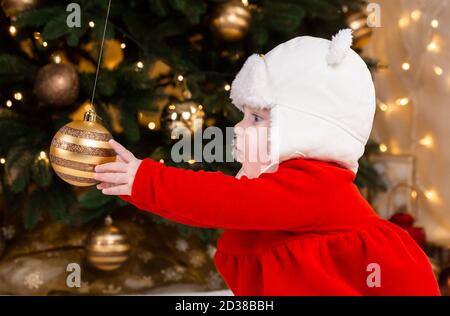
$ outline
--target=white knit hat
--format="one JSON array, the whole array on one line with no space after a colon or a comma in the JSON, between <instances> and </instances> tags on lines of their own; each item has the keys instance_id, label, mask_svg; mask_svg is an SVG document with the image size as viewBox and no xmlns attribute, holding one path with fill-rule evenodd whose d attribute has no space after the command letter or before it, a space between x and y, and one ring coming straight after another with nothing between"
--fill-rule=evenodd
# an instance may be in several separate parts
<instances>
[{"instance_id":1,"label":"white knit hat","mask_svg":"<svg viewBox=\"0 0 450 316\"><path fill-rule=\"evenodd\" d=\"M362 58L351 49L352 37L352 29L342 29L330 40L308 36L296 37L279 45L266 54L254 54L248 57L243 66L231 84L230 97L234 105L243 111L243 106L271 109L271 122L269 134L271 160L273 165L290 158L301 157L335 162L351 170L356 174L358 167L358 161L364 152L365 145L371 132L376 105L375 91L371 74Z\"/></svg>"}]
</instances>

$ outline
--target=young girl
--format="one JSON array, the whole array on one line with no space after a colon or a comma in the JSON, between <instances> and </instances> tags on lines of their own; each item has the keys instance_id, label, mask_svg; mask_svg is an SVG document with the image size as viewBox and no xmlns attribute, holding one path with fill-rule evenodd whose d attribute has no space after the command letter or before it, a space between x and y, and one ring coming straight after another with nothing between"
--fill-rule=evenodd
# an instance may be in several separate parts
<instances>
[{"instance_id":1,"label":"young girl","mask_svg":"<svg viewBox=\"0 0 450 316\"><path fill-rule=\"evenodd\" d=\"M351 30L347 29L339 32L331 41L307 36L297 37L279 45L265 55L254 54L248 58L232 83L231 98L234 104L244 112L244 119L235 126L236 144L235 156L243 165L236 178L217 172L195 171L169 167L148 158L141 160L112 139L110 143L117 153L117 161L96 166L96 179L101 182L97 187L105 194L114 194L142 209L183 224L207 228L224 228L214 259L218 270L235 295L439 295L438 285L426 256L421 249L403 229L379 217L361 195L353 182L358 168L358 160L361 156L370 133L375 109L375 93L371 76L363 60L350 48L352 40ZM255 150L261 152L268 151L267 159L251 159Z\"/></svg>"}]
</instances>

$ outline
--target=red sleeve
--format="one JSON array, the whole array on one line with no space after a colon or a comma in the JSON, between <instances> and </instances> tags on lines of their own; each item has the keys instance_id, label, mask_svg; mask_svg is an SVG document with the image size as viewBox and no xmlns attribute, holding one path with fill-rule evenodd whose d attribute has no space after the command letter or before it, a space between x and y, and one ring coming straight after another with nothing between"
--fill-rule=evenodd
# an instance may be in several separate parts
<instances>
[{"instance_id":1,"label":"red sleeve","mask_svg":"<svg viewBox=\"0 0 450 316\"><path fill-rule=\"evenodd\" d=\"M186 225L215 228L276 230L290 228L309 230L320 222L330 208L329 196L332 189L332 181L318 168L294 168L280 167L276 172L263 174L259 177L254 179L243 177L239 179L219 172L196 171L166 166L149 158L145 158L139 167L134 180L130 201L137 207Z\"/></svg>"}]
</instances>

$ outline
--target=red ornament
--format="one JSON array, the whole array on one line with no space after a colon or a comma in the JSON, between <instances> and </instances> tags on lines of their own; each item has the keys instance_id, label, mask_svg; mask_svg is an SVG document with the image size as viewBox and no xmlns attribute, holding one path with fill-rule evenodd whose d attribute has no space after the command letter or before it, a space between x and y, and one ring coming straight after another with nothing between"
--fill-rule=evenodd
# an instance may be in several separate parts
<instances>
[{"instance_id":1,"label":"red ornament","mask_svg":"<svg viewBox=\"0 0 450 316\"><path fill-rule=\"evenodd\" d=\"M394 223L403 228L409 227L413 227L412 226L415 220L413 216L411 214L402 212L397 213L393 214L389 220Z\"/></svg>"}]
</instances>

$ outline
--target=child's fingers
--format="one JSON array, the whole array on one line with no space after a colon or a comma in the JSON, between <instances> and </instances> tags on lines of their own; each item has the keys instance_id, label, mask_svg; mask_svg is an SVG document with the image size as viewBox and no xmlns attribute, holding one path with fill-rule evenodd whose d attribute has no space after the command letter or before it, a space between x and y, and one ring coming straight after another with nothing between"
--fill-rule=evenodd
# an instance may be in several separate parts
<instances>
[{"instance_id":1,"label":"child's fingers","mask_svg":"<svg viewBox=\"0 0 450 316\"><path fill-rule=\"evenodd\" d=\"M115 184L106 182L102 182L96 185L97 189L101 190L105 188L111 187L117 185Z\"/></svg>"},{"instance_id":2,"label":"child's fingers","mask_svg":"<svg viewBox=\"0 0 450 316\"><path fill-rule=\"evenodd\" d=\"M94 177L95 179L100 181L105 182L116 184L123 184L128 183L128 177L126 173L95 173Z\"/></svg>"},{"instance_id":3,"label":"child's fingers","mask_svg":"<svg viewBox=\"0 0 450 316\"><path fill-rule=\"evenodd\" d=\"M118 154L116 157L116 162L125 162Z\"/></svg>"},{"instance_id":4,"label":"child's fingers","mask_svg":"<svg viewBox=\"0 0 450 316\"><path fill-rule=\"evenodd\" d=\"M95 172L127 172L127 167L126 163L122 162L109 162L111 163L106 163L99 165L98 164L95 168Z\"/></svg>"},{"instance_id":5,"label":"child's fingers","mask_svg":"<svg viewBox=\"0 0 450 316\"><path fill-rule=\"evenodd\" d=\"M102 193L106 195L128 195L129 193L129 186L124 184L124 185L113 186L108 188L102 189Z\"/></svg>"},{"instance_id":6,"label":"child's fingers","mask_svg":"<svg viewBox=\"0 0 450 316\"><path fill-rule=\"evenodd\" d=\"M123 146L113 139L110 139L108 143L110 144L110 145L115 151L123 160L125 162L130 162L133 158L134 160L134 155Z\"/></svg>"}]
</instances>

